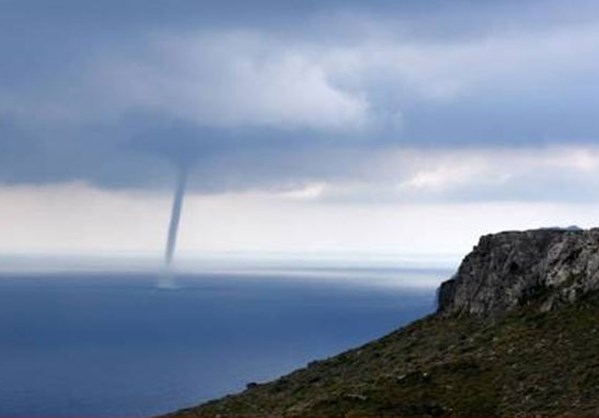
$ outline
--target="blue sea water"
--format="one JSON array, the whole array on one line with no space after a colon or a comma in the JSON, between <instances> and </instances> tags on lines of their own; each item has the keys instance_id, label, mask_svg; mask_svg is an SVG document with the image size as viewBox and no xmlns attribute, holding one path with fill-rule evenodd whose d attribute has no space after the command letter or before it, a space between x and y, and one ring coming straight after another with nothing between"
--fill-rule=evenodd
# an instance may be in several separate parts
<instances>
[{"instance_id":1,"label":"blue sea water","mask_svg":"<svg viewBox=\"0 0 599 418\"><path fill-rule=\"evenodd\" d=\"M434 310L434 286L394 286L377 284L371 281L343 280L343 272L334 280L319 280L318 271L308 275L277 273L266 278L258 274L190 274L177 277L177 288L172 290L157 289L155 275L150 273L111 273L24 274L0 276L0 416L75 417L150 416L190 406L205 400L243 389L248 382L266 381L320 358L324 358L381 336ZM447 272L423 272L423 277L443 279Z\"/></svg>"}]
</instances>

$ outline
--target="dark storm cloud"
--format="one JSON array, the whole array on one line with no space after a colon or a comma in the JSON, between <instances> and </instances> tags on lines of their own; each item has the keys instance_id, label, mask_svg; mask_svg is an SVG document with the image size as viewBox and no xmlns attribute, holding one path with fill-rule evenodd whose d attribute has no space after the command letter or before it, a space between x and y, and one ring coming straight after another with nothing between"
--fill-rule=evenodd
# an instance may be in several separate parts
<instances>
[{"instance_id":1,"label":"dark storm cloud","mask_svg":"<svg viewBox=\"0 0 599 418\"><path fill-rule=\"evenodd\" d=\"M0 4L0 162L0 180L6 183L45 183L82 180L105 187L158 187L172 184L176 164L193 165L190 186L205 192L259 188L282 190L312 182L401 181L408 171L401 167L380 170L386 155L399 149L540 147L550 145L587 145L599 142L599 122L595 115L599 93L599 30L595 30L596 3L580 1L566 7L560 2L517 1L382 1L377 3L358 1L121 1L87 2L75 1L5 1ZM477 196L477 191L468 189L467 196Z\"/></svg>"}]
</instances>

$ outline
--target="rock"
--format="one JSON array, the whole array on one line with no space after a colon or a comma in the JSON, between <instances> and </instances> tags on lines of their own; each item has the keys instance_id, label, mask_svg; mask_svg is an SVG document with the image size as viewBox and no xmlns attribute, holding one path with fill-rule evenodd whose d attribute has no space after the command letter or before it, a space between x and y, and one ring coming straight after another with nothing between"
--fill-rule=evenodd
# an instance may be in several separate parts
<instances>
[{"instance_id":1,"label":"rock","mask_svg":"<svg viewBox=\"0 0 599 418\"><path fill-rule=\"evenodd\" d=\"M365 396L360 394L348 393L349 394L344 394L343 396L345 399L357 401L366 401L368 398Z\"/></svg>"},{"instance_id":2,"label":"rock","mask_svg":"<svg viewBox=\"0 0 599 418\"><path fill-rule=\"evenodd\" d=\"M466 313L492 316L501 314L534 301L541 301L541 310L549 310L561 303L574 302L590 291L599 288L599 229L583 230L572 228L550 228L526 231L511 231L483 236L471 253L466 256L455 275L441 285L438 297L438 312L442 314Z\"/></svg>"}]
</instances>

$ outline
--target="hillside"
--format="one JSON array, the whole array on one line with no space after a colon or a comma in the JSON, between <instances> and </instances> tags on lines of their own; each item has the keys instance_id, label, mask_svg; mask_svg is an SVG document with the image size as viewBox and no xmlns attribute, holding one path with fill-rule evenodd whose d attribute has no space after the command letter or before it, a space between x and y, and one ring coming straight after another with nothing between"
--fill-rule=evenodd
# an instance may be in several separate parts
<instances>
[{"instance_id":1,"label":"hillside","mask_svg":"<svg viewBox=\"0 0 599 418\"><path fill-rule=\"evenodd\" d=\"M455 276L440 287L438 312L364 346L312 364L270 383L253 385L243 392L174 413L180 416L247 415L309 416L376 415L410 416L417 415L504 415L599 415L599 230L575 231L553 229L519 232L509 232L485 236L463 262Z\"/></svg>"}]
</instances>

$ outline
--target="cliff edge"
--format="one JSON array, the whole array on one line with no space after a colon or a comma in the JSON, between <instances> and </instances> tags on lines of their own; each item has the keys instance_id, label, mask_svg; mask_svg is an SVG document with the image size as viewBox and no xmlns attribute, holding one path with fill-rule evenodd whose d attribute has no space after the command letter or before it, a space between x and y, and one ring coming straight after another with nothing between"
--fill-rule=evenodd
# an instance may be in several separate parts
<instances>
[{"instance_id":1,"label":"cliff edge","mask_svg":"<svg viewBox=\"0 0 599 418\"><path fill-rule=\"evenodd\" d=\"M443 314L463 313L496 316L528 304L541 302L540 310L548 310L561 303L574 302L580 297L599 288L599 229L584 230L562 229L553 228L524 231L513 231L483 236L470 254L466 256L454 277L441 285L439 292L439 312Z\"/></svg>"}]
</instances>

